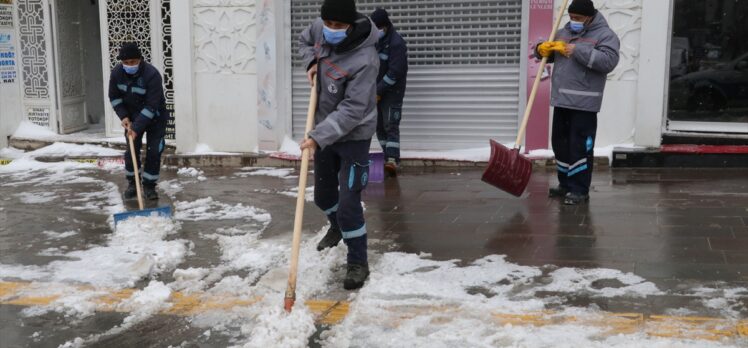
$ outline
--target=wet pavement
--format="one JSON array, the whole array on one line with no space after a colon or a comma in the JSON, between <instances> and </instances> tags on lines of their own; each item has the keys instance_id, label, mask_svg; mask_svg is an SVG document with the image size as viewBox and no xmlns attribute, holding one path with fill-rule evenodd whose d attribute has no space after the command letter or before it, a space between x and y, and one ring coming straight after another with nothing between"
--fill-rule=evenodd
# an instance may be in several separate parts
<instances>
[{"instance_id":1,"label":"wet pavement","mask_svg":"<svg viewBox=\"0 0 748 348\"><path fill-rule=\"evenodd\" d=\"M720 316L719 311L704 306L685 290L703 286L718 288L748 287L748 170L702 169L602 169L594 173L590 204L571 208L547 197L548 187L555 185L554 172L536 169L526 194L518 200L481 182L479 170L408 169L397 179L370 184L364 196L372 259L386 252L427 253L435 260L459 260L463 266L489 255L507 255L507 261L528 266L542 266L545 273L561 267L606 268L631 272L657 285L666 294L635 298L622 297L602 298L580 294L541 293L537 296L561 296L556 306L596 306L606 311L663 314L673 309L688 308L693 315ZM41 188L33 175L23 180L5 181L0 199L0 264L45 265L62 258L57 253L104 243L111 230L105 203L96 203L79 210L80 202L87 202L84 193L102 191L101 182L115 182L123 189L121 173L90 169L83 175L102 181ZM235 169L204 169L204 180L177 175L175 168L168 168L161 179L179 187L170 194L162 191L162 204L213 197L229 205L241 204L261 208L272 215L272 221L262 232L261 240L290 240L295 198L278 194L293 189L297 179L238 175ZM117 312L101 313L82 319L72 319L61 313L26 315L23 306L0 305L0 347L55 347L77 337L100 334L118 325L125 315ZM233 342L233 338L217 334L205 336L204 330L192 326L187 318L157 314L122 332L110 333L88 345L105 347L158 346L221 347ZM188 240L194 246L178 268L216 268L223 262L217 239L200 237L203 232L238 226L235 220L182 221L176 238ZM304 221L307 238L326 224L325 217L308 202ZM337 271L327 290L315 297L343 301L349 295L338 288L343 270ZM737 299L740 317L748 317L748 293ZM76 231L74 236L66 238L46 238L44 231ZM248 276L243 270L228 270L222 276ZM175 281L170 271L157 278L166 283ZM43 191L55 191L53 196L44 197ZM13 279L12 275L0 274L0 279ZM145 279L136 286L142 288L148 283ZM318 334L327 328L318 325ZM614 288L617 284L597 284ZM33 191L34 197L23 196Z\"/></svg>"}]
</instances>

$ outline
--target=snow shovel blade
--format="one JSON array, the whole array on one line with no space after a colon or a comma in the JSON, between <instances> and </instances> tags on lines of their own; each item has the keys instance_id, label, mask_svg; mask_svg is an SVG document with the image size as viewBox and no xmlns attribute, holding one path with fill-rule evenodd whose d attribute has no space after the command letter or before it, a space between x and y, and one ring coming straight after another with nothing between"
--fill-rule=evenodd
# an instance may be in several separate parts
<instances>
[{"instance_id":1,"label":"snow shovel blade","mask_svg":"<svg viewBox=\"0 0 748 348\"><path fill-rule=\"evenodd\" d=\"M504 191L517 197L521 196L527 187L532 171L532 165L531 161L520 154L518 149L509 149L491 139L491 155L488 166L482 177L483 181Z\"/></svg>"},{"instance_id":2,"label":"snow shovel blade","mask_svg":"<svg viewBox=\"0 0 748 348\"><path fill-rule=\"evenodd\" d=\"M118 223L134 217L147 217L156 216L170 218L172 215L172 211L170 206L164 206L162 207L154 208L114 214L113 219L114 217L115 228Z\"/></svg>"}]
</instances>

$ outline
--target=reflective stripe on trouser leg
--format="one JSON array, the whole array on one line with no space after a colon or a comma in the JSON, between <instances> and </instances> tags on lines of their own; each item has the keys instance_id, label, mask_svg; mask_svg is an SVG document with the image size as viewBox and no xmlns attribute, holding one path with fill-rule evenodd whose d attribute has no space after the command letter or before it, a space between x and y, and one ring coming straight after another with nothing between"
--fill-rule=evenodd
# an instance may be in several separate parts
<instances>
[{"instance_id":1,"label":"reflective stripe on trouser leg","mask_svg":"<svg viewBox=\"0 0 748 348\"><path fill-rule=\"evenodd\" d=\"M363 226L355 230L351 231L347 231L343 230L342 232L343 238L347 239L351 239L361 237L367 234L367 231L365 223Z\"/></svg>"},{"instance_id":2,"label":"reflective stripe on trouser leg","mask_svg":"<svg viewBox=\"0 0 748 348\"><path fill-rule=\"evenodd\" d=\"M146 131L146 139L147 143L146 156L144 167L143 180L144 184L155 184L159 178L161 166L161 157L165 147L165 130L166 122L164 117L160 117L160 113L152 124L150 125Z\"/></svg>"},{"instance_id":3,"label":"reflective stripe on trouser leg","mask_svg":"<svg viewBox=\"0 0 748 348\"><path fill-rule=\"evenodd\" d=\"M570 130L569 153L570 151L569 169L567 177L570 192L586 195L590 190L591 181L594 164L594 148L597 125L597 117L596 113L573 110L570 111Z\"/></svg>"},{"instance_id":4,"label":"reflective stripe on trouser leg","mask_svg":"<svg viewBox=\"0 0 748 348\"><path fill-rule=\"evenodd\" d=\"M339 209L338 196L338 175L339 159L336 155L331 146L321 150L314 151L314 169L315 173L314 178L315 182L314 191L314 200L319 209L326 215L333 228L339 228L337 213Z\"/></svg>"},{"instance_id":5,"label":"reflective stripe on trouser leg","mask_svg":"<svg viewBox=\"0 0 748 348\"><path fill-rule=\"evenodd\" d=\"M386 121L383 116L383 111L382 106L384 102L380 101L377 106L377 120L376 135L383 152L386 152L387 135L386 128Z\"/></svg>"},{"instance_id":6,"label":"reflective stripe on trouser leg","mask_svg":"<svg viewBox=\"0 0 748 348\"><path fill-rule=\"evenodd\" d=\"M568 174L570 157L569 148L570 140L569 140L571 131L570 126L570 117L568 113L568 109L558 107L554 109L552 128L552 146L557 166L557 175L559 186L565 189L568 189Z\"/></svg>"},{"instance_id":7,"label":"reflective stripe on trouser leg","mask_svg":"<svg viewBox=\"0 0 748 348\"><path fill-rule=\"evenodd\" d=\"M393 101L389 106L387 126L387 143L386 156L389 158L393 158L398 162L400 162L400 124L402 117L402 98Z\"/></svg>"},{"instance_id":8,"label":"reflective stripe on trouser leg","mask_svg":"<svg viewBox=\"0 0 748 348\"><path fill-rule=\"evenodd\" d=\"M369 141L351 141L346 143L334 144L333 149L339 156L341 163L338 174L340 182L338 196L339 208L337 214L337 219L345 242L348 247L348 263L367 264L366 226L363 209L361 202L361 193L368 183Z\"/></svg>"}]
</instances>

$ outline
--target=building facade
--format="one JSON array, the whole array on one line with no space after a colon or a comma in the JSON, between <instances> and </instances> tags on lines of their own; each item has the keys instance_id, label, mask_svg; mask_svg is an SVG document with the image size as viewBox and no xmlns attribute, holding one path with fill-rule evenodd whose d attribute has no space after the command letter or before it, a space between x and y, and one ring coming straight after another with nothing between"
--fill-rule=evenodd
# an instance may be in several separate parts
<instances>
[{"instance_id":1,"label":"building facade","mask_svg":"<svg viewBox=\"0 0 748 348\"><path fill-rule=\"evenodd\" d=\"M174 112L167 134L181 152L193 152L200 143L215 151L244 152L277 150L285 137L300 138L310 89L296 54L296 36L318 15L321 0L0 0L0 147L22 120L28 120L60 134L73 133L102 122L107 136L119 136L122 131L104 95L118 46L125 41L138 41L148 60L163 72L168 106ZM534 44L545 38L561 0L535 0L447 1L437 0L385 1L357 0L360 12L367 13L380 6L386 8L409 45L410 69L402 123L403 148L417 150L442 150L486 147L489 137L509 144L514 141L530 84L538 64L529 57ZM662 1L626 0L594 0L622 40L621 63L610 75L599 123L598 146L624 143L656 148L668 136L692 135L737 138L748 135L748 118L743 105L748 105L748 49L740 38L745 37L748 0ZM550 109L541 92L528 133L529 148L548 148ZM542 88L549 90L547 77Z\"/></svg>"}]
</instances>

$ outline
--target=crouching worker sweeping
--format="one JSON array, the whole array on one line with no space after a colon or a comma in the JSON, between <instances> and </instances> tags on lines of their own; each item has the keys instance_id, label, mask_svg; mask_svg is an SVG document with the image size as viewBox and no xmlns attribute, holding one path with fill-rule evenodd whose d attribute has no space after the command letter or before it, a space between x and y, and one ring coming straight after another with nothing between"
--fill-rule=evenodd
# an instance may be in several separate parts
<instances>
[{"instance_id":1,"label":"crouching worker sweeping","mask_svg":"<svg viewBox=\"0 0 748 348\"><path fill-rule=\"evenodd\" d=\"M536 55L549 58L549 63L554 63L551 104L554 108L552 132L552 145L558 168L559 186L549 190L549 196L562 198L565 205L577 205L588 201L594 160L593 153L597 127L597 114L601 108L608 73L613 72L619 61L619 39L609 26L603 15L596 10L591 0L574 0L568 10L571 20L558 34L558 41L542 43L536 47Z\"/></svg>"},{"instance_id":2,"label":"crouching worker sweeping","mask_svg":"<svg viewBox=\"0 0 748 348\"><path fill-rule=\"evenodd\" d=\"M315 118L315 129L308 134L310 138L302 143L301 148L314 151L315 203L328 217L331 227L318 246L318 250L334 247L343 239L348 248L346 275L343 288L350 290L362 287L369 274L367 254L367 231L361 201L361 192L368 183L370 143L377 127L376 86L379 60L375 46L379 38L376 26L365 16L357 12L354 0L326 0L321 7L321 17L302 33L300 39L300 51L311 83L316 86L319 97Z\"/></svg>"},{"instance_id":3,"label":"crouching worker sweeping","mask_svg":"<svg viewBox=\"0 0 748 348\"><path fill-rule=\"evenodd\" d=\"M142 171L143 194L147 200L158 200L156 186L159 176L161 164L161 156L165 146L165 137L168 114L166 106L161 74L155 67L145 61L139 48L136 43L124 43L121 48L118 58L121 62L112 70L110 78L109 97L111 104L122 123L126 138L130 137L134 139L134 149L138 163L133 163L129 148L125 154L125 167L128 186L122 197L127 200L134 199L136 195L135 170ZM141 166L141 155L142 139L145 133L147 142L145 166Z\"/></svg>"}]
</instances>

